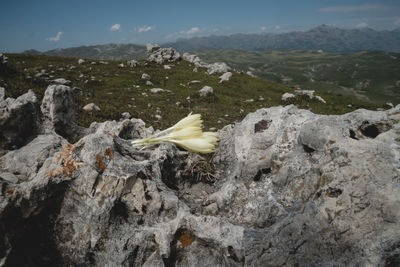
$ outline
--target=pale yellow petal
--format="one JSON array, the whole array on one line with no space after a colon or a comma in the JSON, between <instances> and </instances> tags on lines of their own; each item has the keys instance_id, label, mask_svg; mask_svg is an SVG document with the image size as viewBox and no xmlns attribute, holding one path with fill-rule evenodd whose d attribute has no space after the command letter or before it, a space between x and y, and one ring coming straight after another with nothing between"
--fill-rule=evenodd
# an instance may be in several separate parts
<instances>
[{"instance_id":1,"label":"pale yellow petal","mask_svg":"<svg viewBox=\"0 0 400 267\"><path fill-rule=\"evenodd\" d=\"M178 140L171 140L171 142L189 151L197 153L210 153L214 152L215 148L216 147L212 144L208 143L206 139L202 138L192 138L194 139Z\"/></svg>"},{"instance_id":2,"label":"pale yellow petal","mask_svg":"<svg viewBox=\"0 0 400 267\"><path fill-rule=\"evenodd\" d=\"M178 130L179 129L187 127L202 127L202 123L201 116L200 114L192 114L190 113L189 115L181 120L173 126L171 128Z\"/></svg>"}]
</instances>

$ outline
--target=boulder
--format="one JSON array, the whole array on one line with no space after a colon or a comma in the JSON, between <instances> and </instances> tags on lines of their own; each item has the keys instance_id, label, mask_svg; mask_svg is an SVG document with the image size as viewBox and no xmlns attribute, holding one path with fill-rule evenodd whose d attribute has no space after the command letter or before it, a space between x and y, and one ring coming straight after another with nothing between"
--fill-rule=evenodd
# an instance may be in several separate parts
<instances>
[{"instance_id":1,"label":"boulder","mask_svg":"<svg viewBox=\"0 0 400 267\"><path fill-rule=\"evenodd\" d=\"M227 72L225 73L220 76L219 77L220 81L218 82L221 83L225 81L230 81L228 80L232 77L232 73L231 72Z\"/></svg>"},{"instance_id":2,"label":"boulder","mask_svg":"<svg viewBox=\"0 0 400 267\"><path fill-rule=\"evenodd\" d=\"M128 60L127 63L128 66L131 67L135 67L139 65L139 62L135 60L131 59L133 60Z\"/></svg>"},{"instance_id":3,"label":"boulder","mask_svg":"<svg viewBox=\"0 0 400 267\"><path fill-rule=\"evenodd\" d=\"M287 101L289 99L297 97L293 94L289 93L284 93L281 98L282 101Z\"/></svg>"},{"instance_id":4,"label":"boulder","mask_svg":"<svg viewBox=\"0 0 400 267\"><path fill-rule=\"evenodd\" d=\"M1 94L4 95L0 99L0 147L8 149L15 149L24 145L33 139L41 130L41 118L39 108L39 104L34 92L30 90L16 99L10 98L5 99L5 90L3 89Z\"/></svg>"},{"instance_id":5,"label":"boulder","mask_svg":"<svg viewBox=\"0 0 400 267\"><path fill-rule=\"evenodd\" d=\"M100 111L101 110L100 107L99 108L96 104L92 103L90 103L86 105L83 107L83 111L84 110L88 112L96 111Z\"/></svg>"},{"instance_id":6,"label":"boulder","mask_svg":"<svg viewBox=\"0 0 400 267\"><path fill-rule=\"evenodd\" d=\"M211 75L211 74L226 73L230 68L226 63L222 62L218 62L210 64L207 67L207 73Z\"/></svg>"},{"instance_id":7,"label":"boulder","mask_svg":"<svg viewBox=\"0 0 400 267\"><path fill-rule=\"evenodd\" d=\"M198 91L199 95L202 97L213 94L213 88L209 86L204 86L203 88Z\"/></svg>"},{"instance_id":8,"label":"boulder","mask_svg":"<svg viewBox=\"0 0 400 267\"><path fill-rule=\"evenodd\" d=\"M80 59L78 60L78 64L82 64L86 62L84 61L86 60Z\"/></svg>"},{"instance_id":9,"label":"boulder","mask_svg":"<svg viewBox=\"0 0 400 267\"><path fill-rule=\"evenodd\" d=\"M141 77L142 80L150 80L151 76L145 73L143 73Z\"/></svg>"},{"instance_id":10,"label":"boulder","mask_svg":"<svg viewBox=\"0 0 400 267\"><path fill-rule=\"evenodd\" d=\"M122 119L130 119L131 117L131 116L129 112L123 112L121 115Z\"/></svg>"},{"instance_id":11,"label":"boulder","mask_svg":"<svg viewBox=\"0 0 400 267\"><path fill-rule=\"evenodd\" d=\"M77 126L74 121L74 108L73 89L67 86L63 85L50 85L46 90L44 96L41 107L41 111L43 115L43 121L44 129L46 133L55 132L66 138L77 138L83 133L80 133L81 127Z\"/></svg>"}]
</instances>

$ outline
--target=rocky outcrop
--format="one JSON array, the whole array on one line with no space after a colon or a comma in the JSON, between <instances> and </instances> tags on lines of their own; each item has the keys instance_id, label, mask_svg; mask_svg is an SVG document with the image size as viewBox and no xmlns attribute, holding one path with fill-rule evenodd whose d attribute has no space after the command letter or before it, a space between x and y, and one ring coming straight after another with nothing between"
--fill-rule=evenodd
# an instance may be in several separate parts
<instances>
[{"instance_id":1,"label":"rocky outcrop","mask_svg":"<svg viewBox=\"0 0 400 267\"><path fill-rule=\"evenodd\" d=\"M317 115L292 105L259 110L246 116L242 122L224 127L220 132L221 141L212 162L167 143L145 148L133 148L129 140L146 137L155 132L138 119L93 123L80 140L72 144L54 131L35 136L31 142L0 157L0 260L7 266L42 266L51 265L80 266L310 266L381 266L399 263L400 257L400 180L400 105L387 111L358 110L341 116Z\"/></svg>"},{"instance_id":2,"label":"rocky outcrop","mask_svg":"<svg viewBox=\"0 0 400 267\"><path fill-rule=\"evenodd\" d=\"M206 68L207 70L207 74L212 74L225 73L229 71L231 69L226 63L222 62L217 62L209 64L202 61L201 60L197 55L190 54L186 52L182 55L183 60L187 61L194 64L196 68L196 73L198 67Z\"/></svg>"},{"instance_id":3,"label":"rocky outcrop","mask_svg":"<svg viewBox=\"0 0 400 267\"><path fill-rule=\"evenodd\" d=\"M182 59L180 55L177 51L172 48L162 48L161 49L159 45L146 44L147 50L147 55L148 53L147 60L149 62L155 62L160 65L169 62L174 62Z\"/></svg>"}]
</instances>

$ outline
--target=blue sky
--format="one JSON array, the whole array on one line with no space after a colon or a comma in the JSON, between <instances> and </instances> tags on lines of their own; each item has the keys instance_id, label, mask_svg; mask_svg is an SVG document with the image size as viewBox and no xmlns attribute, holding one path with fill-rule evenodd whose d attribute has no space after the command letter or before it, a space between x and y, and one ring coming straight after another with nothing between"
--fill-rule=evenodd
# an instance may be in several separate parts
<instances>
[{"instance_id":1,"label":"blue sky","mask_svg":"<svg viewBox=\"0 0 400 267\"><path fill-rule=\"evenodd\" d=\"M357 28L368 27L378 30L390 30L400 27L400 0L373 0L365 1L353 0L339 1L317 0L281 0L277 1L257 0L174 0L128 1L116 0L112 1L74 0L1 0L0 33L0 52L19 52L29 49L45 50L78 46L111 43L133 43L138 44L171 42L179 38L188 38L196 36L225 35L236 33L276 33L292 31L304 31L319 25L325 24L342 28Z\"/></svg>"}]
</instances>

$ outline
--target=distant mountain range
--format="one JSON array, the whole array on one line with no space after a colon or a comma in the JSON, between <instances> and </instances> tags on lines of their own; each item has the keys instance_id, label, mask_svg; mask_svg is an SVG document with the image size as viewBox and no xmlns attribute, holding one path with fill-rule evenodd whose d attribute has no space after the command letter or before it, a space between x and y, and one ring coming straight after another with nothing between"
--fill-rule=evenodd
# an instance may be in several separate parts
<instances>
[{"instance_id":1,"label":"distant mountain range","mask_svg":"<svg viewBox=\"0 0 400 267\"><path fill-rule=\"evenodd\" d=\"M325 25L321 25L308 31L302 32L294 32L278 34L237 34L226 36L219 36L197 37L186 39L179 39L175 42L163 44L162 47L172 47L181 52L192 51L199 49L228 49L257 51L270 50L322 50L326 52L337 53L347 53L365 50L376 50L400 53L400 28L390 31L377 31L369 28L357 29L341 29ZM45 52L40 52L36 50L29 50L22 52L26 54L40 54L60 56L66 56L87 58L119 60L126 59L142 59L146 57L146 47L141 45L127 44L106 44L104 45L83 46L61 49L50 50Z\"/></svg>"},{"instance_id":2,"label":"distant mountain range","mask_svg":"<svg viewBox=\"0 0 400 267\"><path fill-rule=\"evenodd\" d=\"M276 34L236 34L228 36L220 36L198 37L187 39L180 39L175 42L162 45L165 47L171 46L179 51L192 51L198 49L226 49L249 50L261 51L264 50L322 50L326 52L337 53L346 53L364 50L377 50L391 52L400 52L400 28L390 31L377 31L369 28L355 29L341 29L325 25L321 25L308 31L302 32L295 32Z\"/></svg>"},{"instance_id":3,"label":"distant mountain range","mask_svg":"<svg viewBox=\"0 0 400 267\"><path fill-rule=\"evenodd\" d=\"M146 47L144 46L132 44L107 44L103 45L83 46L62 49L58 49L50 50L45 52L41 52L33 49L22 52L25 54L40 54L58 56L74 57L99 59L110 60L135 59L142 59L146 57Z\"/></svg>"}]
</instances>

